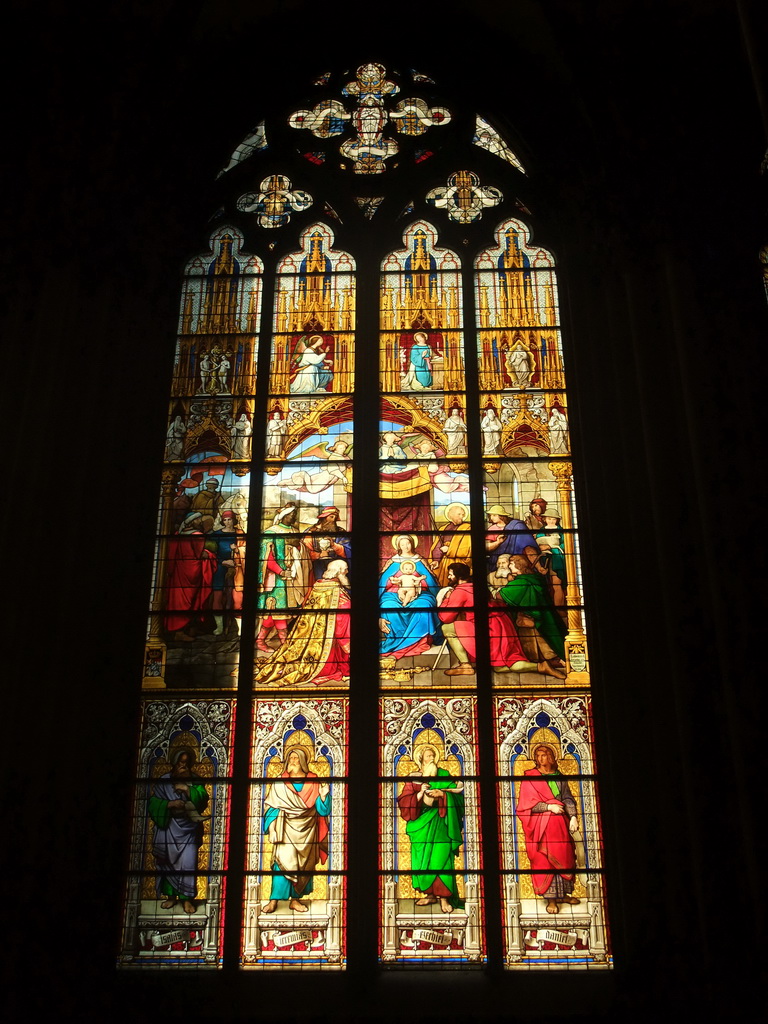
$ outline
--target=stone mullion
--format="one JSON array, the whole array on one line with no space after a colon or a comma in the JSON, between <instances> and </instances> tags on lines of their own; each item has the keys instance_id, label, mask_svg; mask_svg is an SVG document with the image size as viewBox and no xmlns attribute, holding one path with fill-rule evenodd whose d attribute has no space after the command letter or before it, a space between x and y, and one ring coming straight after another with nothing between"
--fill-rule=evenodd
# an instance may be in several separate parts
<instances>
[{"instance_id":1,"label":"stone mullion","mask_svg":"<svg viewBox=\"0 0 768 1024\"><path fill-rule=\"evenodd\" d=\"M264 476L266 415L269 393L272 342L275 320L273 307L276 282L274 264L270 267L265 259L262 296L261 330L256 358L257 370L253 418L247 536L240 632L240 650L235 731L232 764L233 785L230 797L230 830L224 947L224 968L232 973L239 968L243 938L243 914L247 863L248 829L248 812L250 793L251 749L256 613L258 590L258 558Z\"/></svg>"},{"instance_id":2,"label":"stone mullion","mask_svg":"<svg viewBox=\"0 0 768 1024\"><path fill-rule=\"evenodd\" d=\"M481 835L484 920L487 962L491 970L497 971L501 966L503 945L499 908L501 904L498 852L499 829L493 780L495 776L495 761L492 692L492 673L489 638L490 632L488 598L486 581L485 518L483 491L484 468L480 427L481 407L477 317L475 309L475 274L472 257L465 256L462 272L464 351L466 396L467 438L469 463L472 558L475 611L477 702L477 762L479 773L477 787L481 812Z\"/></svg>"}]
</instances>

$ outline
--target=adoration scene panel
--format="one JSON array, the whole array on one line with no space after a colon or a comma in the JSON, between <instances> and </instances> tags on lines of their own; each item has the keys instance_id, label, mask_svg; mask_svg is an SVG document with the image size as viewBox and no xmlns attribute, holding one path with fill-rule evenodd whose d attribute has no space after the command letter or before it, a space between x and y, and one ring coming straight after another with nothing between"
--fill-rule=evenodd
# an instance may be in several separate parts
<instances>
[{"instance_id":1,"label":"adoration scene panel","mask_svg":"<svg viewBox=\"0 0 768 1024\"><path fill-rule=\"evenodd\" d=\"M261 528L266 532L277 529L302 533L312 531L319 534L330 529L335 532L348 532L351 528L352 463L339 457L332 457L324 461L285 461L270 463L263 477ZM341 440L333 443L339 448L347 442Z\"/></svg>"},{"instance_id":2,"label":"adoration scene panel","mask_svg":"<svg viewBox=\"0 0 768 1024\"><path fill-rule=\"evenodd\" d=\"M528 458L484 461L484 504L486 516L487 582L491 606L504 612L512 620L523 659L531 663L517 678L496 678L499 685L551 685L555 680L582 688L589 686L586 641L581 594L581 568L570 462L564 459Z\"/></svg>"},{"instance_id":3,"label":"adoration scene panel","mask_svg":"<svg viewBox=\"0 0 768 1024\"><path fill-rule=\"evenodd\" d=\"M303 699L293 700L255 700L248 830L247 867L242 964L247 967L270 968L341 969L346 960L346 842L347 704L345 698Z\"/></svg>"},{"instance_id":4,"label":"adoration scene panel","mask_svg":"<svg viewBox=\"0 0 768 1024\"><path fill-rule=\"evenodd\" d=\"M267 464L263 479L261 525L258 554L257 622L254 661L254 686L259 687L347 684L349 676L350 542L351 519L353 424L351 395L315 396L286 394L269 397L266 429Z\"/></svg>"},{"instance_id":5,"label":"adoration scene panel","mask_svg":"<svg viewBox=\"0 0 768 1024\"><path fill-rule=\"evenodd\" d=\"M591 699L586 693L555 696L495 698L496 757L499 775L498 808L501 825L505 954L508 967L568 968L590 968L610 966L602 856L602 847L592 746Z\"/></svg>"},{"instance_id":6,"label":"adoration scene panel","mask_svg":"<svg viewBox=\"0 0 768 1024\"><path fill-rule=\"evenodd\" d=\"M120 958L120 965L218 966L222 958L221 927L229 833L228 805L232 739L234 727L234 700L217 699L208 701L148 700L143 703L137 779L133 808L130 860Z\"/></svg>"},{"instance_id":7,"label":"adoration scene panel","mask_svg":"<svg viewBox=\"0 0 768 1024\"><path fill-rule=\"evenodd\" d=\"M305 684L348 683L349 674L350 630L349 626L351 545L348 531L351 493L351 466L346 464L343 471L344 484L319 495L321 501L313 505L295 489L281 488L276 482L264 486L264 502L268 512L263 519L273 524L264 530L259 542L257 617L254 670L254 686L299 686Z\"/></svg>"},{"instance_id":8,"label":"adoration scene panel","mask_svg":"<svg viewBox=\"0 0 768 1024\"><path fill-rule=\"evenodd\" d=\"M381 703L381 788L380 867L382 872L380 956L384 963L399 964L482 963L485 957L477 771L476 706L473 697L436 697L425 699L404 696L384 698Z\"/></svg>"},{"instance_id":9,"label":"adoration scene panel","mask_svg":"<svg viewBox=\"0 0 768 1024\"><path fill-rule=\"evenodd\" d=\"M338 575L324 578L316 583L302 611L282 613L281 619L268 612L259 618L255 654L253 684L256 689L299 688L348 689L350 676L350 613L344 610L350 607L347 577L340 570Z\"/></svg>"},{"instance_id":10,"label":"adoration scene panel","mask_svg":"<svg viewBox=\"0 0 768 1024\"><path fill-rule=\"evenodd\" d=\"M382 687L402 689L474 686L476 653L474 626L474 593L471 575L472 553L468 530L453 529L434 534L414 533L382 534L380 538L379 575L380 679ZM466 506L458 503L454 513L457 521L467 512Z\"/></svg>"},{"instance_id":11,"label":"adoration scene panel","mask_svg":"<svg viewBox=\"0 0 768 1024\"><path fill-rule=\"evenodd\" d=\"M168 464L164 467L151 604L143 679L144 689L175 688L231 688L236 686L239 661L240 623L244 586L250 476L246 466L229 460L209 437L182 462Z\"/></svg>"},{"instance_id":12,"label":"adoration scene panel","mask_svg":"<svg viewBox=\"0 0 768 1024\"><path fill-rule=\"evenodd\" d=\"M428 395L386 395L381 398L379 450L380 537L379 572L381 684L388 687L453 686L453 675L474 677L474 632L468 645L447 644L442 623L451 634L455 618L472 620L472 599L469 487L463 396L451 392ZM439 607L445 603L465 606L462 611Z\"/></svg>"},{"instance_id":13,"label":"adoration scene panel","mask_svg":"<svg viewBox=\"0 0 768 1024\"><path fill-rule=\"evenodd\" d=\"M569 461L550 457L484 460L485 551L480 559L472 550L470 535L470 492L466 463L446 459L433 451L422 459L409 457L403 432L382 431L380 453L380 521L379 582L380 680L384 687L452 686L473 683L477 657L474 616L477 600L488 602L491 665L497 685L527 687L588 686L586 643L581 604L580 563ZM475 576L482 572L488 586L475 591Z\"/></svg>"}]
</instances>

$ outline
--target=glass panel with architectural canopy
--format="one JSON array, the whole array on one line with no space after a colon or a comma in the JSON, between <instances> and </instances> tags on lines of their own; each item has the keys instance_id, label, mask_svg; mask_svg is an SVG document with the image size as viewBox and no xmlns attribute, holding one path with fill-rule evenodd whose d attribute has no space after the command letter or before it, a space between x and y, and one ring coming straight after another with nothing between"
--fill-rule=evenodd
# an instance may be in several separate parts
<instances>
[{"instance_id":1,"label":"glass panel with architectural canopy","mask_svg":"<svg viewBox=\"0 0 768 1024\"><path fill-rule=\"evenodd\" d=\"M221 962L223 947L222 925L229 840L229 801L231 786L231 756L234 731L234 703L231 699L181 700L146 700L143 704L137 776L133 806L131 854L121 949L121 964L129 965L217 967Z\"/></svg>"},{"instance_id":2,"label":"glass panel with architectural canopy","mask_svg":"<svg viewBox=\"0 0 768 1024\"><path fill-rule=\"evenodd\" d=\"M310 698L257 699L254 703L243 953L243 966L256 968L340 969L346 961L347 726L347 697Z\"/></svg>"},{"instance_id":3,"label":"glass panel with architectural canopy","mask_svg":"<svg viewBox=\"0 0 768 1024\"><path fill-rule=\"evenodd\" d=\"M243 251L243 233L230 226L219 228L210 238L210 251L187 264L183 288L166 440L143 685L145 689L235 688L237 681L246 550L257 353L263 265L260 259Z\"/></svg>"},{"instance_id":4,"label":"glass panel with architectural canopy","mask_svg":"<svg viewBox=\"0 0 768 1024\"><path fill-rule=\"evenodd\" d=\"M494 687L520 696L497 697L494 705L502 868L502 895L506 962L509 967L602 967L608 963L600 832L598 818L580 560L554 262L550 253L531 244L529 228L517 219L508 219L495 230L496 245L481 252L475 263L476 315L482 415L481 432L488 585L492 605L491 622L503 615L515 628L518 662L505 666L491 663Z\"/></svg>"},{"instance_id":5,"label":"glass panel with architectural canopy","mask_svg":"<svg viewBox=\"0 0 768 1024\"><path fill-rule=\"evenodd\" d=\"M474 651L472 565L461 266L458 254L439 245L436 227L418 220L404 231L404 247L389 254L382 263L380 317L379 592L380 665L381 705L381 960L389 965L435 966L481 964L485 958L481 864ZM464 692L455 698L435 697L438 690Z\"/></svg>"},{"instance_id":6,"label":"glass panel with architectural canopy","mask_svg":"<svg viewBox=\"0 0 768 1024\"><path fill-rule=\"evenodd\" d=\"M350 622L349 562L351 555L354 356L355 292L354 261L348 253L333 248L333 232L320 222L302 231L299 250L284 257L277 266L270 383L266 419L266 461L263 475L254 682L256 689L295 687L306 685L348 686L349 676Z\"/></svg>"}]
</instances>

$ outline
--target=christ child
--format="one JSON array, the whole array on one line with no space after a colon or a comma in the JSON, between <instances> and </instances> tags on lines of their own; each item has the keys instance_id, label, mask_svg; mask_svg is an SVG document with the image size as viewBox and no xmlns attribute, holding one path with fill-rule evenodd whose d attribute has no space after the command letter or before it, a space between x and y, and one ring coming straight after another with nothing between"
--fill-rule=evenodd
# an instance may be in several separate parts
<instances>
[{"instance_id":1,"label":"christ child","mask_svg":"<svg viewBox=\"0 0 768 1024\"><path fill-rule=\"evenodd\" d=\"M391 576L386 589L397 590L399 600L404 607L408 605L418 597L421 590L426 589L426 576L418 573L414 561L407 560L402 562L399 570Z\"/></svg>"}]
</instances>

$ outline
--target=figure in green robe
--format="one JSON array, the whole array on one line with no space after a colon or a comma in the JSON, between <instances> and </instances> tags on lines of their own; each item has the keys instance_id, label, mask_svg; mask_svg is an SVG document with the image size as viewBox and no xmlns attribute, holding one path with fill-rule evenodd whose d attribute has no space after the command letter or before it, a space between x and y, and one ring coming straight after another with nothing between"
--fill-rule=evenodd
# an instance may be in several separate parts
<instances>
[{"instance_id":1,"label":"figure in green robe","mask_svg":"<svg viewBox=\"0 0 768 1024\"><path fill-rule=\"evenodd\" d=\"M258 575L259 590L257 605L260 613L259 626L256 642L257 650L271 654L273 649L266 642L273 628L276 632L281 646L286 638L290 608L301 606L305 590L305 582L299 559L300 545L297 530L298 509L292 502L277 511L273 519L273 525L265 530L260 545Z\"/></svg>"},{"instance_id":2,"label":"figure in green robe","mask_svg":"<svg viewBox=\"0 0 768 1024\"><path fill-rule=\"evenodd\" d=\"M413 755L419 768L405 783L403 791L398 798L398 804L411 844L412 885L422 896L416 900L416 907L439 903L442 911L449 915L459 902L455 871L456 862L463 839L462 831L464 812L463 783L437 764L437 753L433 747L424 745Z\"/></svg>"},{"instance_id":3,"label":"figure in green robe","mask_svg":"<svg viewBox=\"0 0 768 1024\"><path fill-rule=\"evenodd\" d=\"M545 576L535 570L526 557L513 554L510 559L510 570L514 574L498 592L499 598L532 620L537 631L547 642L559 659L565 659L565 650L564 639L567 629L562 619L555 610L548 590Z\"/></svg>"}]
</instances>

